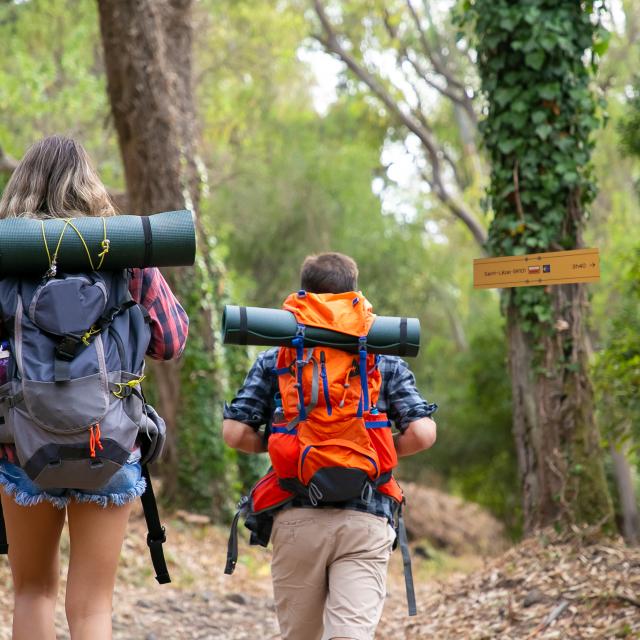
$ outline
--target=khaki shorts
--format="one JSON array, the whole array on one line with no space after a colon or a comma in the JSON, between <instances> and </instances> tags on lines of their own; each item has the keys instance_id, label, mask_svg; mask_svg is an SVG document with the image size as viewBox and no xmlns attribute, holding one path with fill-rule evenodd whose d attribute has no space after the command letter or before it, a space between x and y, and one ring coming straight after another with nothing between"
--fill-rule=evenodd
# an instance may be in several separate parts
<instances>
[{"instance_id":1,"label":"khaki shorts","mask_svg":"<svg viewBox=\"0 0 640 640\"><path fill-rule=\"evenodd\" d=\"M387 568L395 533L385 518L353 510L334 509L288 508L275 515L272 534L273 548L272 575L277 615L283 640L329 640L333 638L347 638L355 640L372 640L382 613L386 592Z\"/></svg>"}]
</instances>

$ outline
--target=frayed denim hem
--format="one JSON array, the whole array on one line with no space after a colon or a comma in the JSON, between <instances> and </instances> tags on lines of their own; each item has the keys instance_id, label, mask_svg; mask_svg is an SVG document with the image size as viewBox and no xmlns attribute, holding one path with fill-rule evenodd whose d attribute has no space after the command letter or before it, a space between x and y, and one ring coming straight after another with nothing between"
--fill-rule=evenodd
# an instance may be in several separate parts
<instances>
[{"instance_id":1,"label":"frayed denim hem","mask_svg":"<svg viewBox=\"0 0 640 640\"><path fill-rule=\"evenodd\" d=\"M78 492L74 490L69 491L70 496L75 499L78 503L95 503L106 509L109 505L117 506L122 506L131 502L140 497L146 491L146 479L140 478L132 488L122 492L103 495Z\"/></svg>"},{"instance_id":2,"label":"frayed denim hem","mask_svg":"<svg viewBox=\"0 0 640 640\"><path fill-rule=\"evenodd\" d=\"M12 496L17 505L28 507L38 505L45 501L49 502L58 509L64 509L71 502L69 497L54 496L43 491L35 495L19 489L17 485L9 481L4 475L0 473L0 485L8 495Z\"/></svg>"}]
</instances>

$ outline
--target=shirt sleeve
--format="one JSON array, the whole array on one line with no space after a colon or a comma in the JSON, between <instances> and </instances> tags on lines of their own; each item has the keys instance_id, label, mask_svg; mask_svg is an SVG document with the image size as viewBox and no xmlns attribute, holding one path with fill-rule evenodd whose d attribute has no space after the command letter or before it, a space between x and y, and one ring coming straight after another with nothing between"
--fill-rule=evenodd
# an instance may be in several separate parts
<instances>
[{"instance_id":1,"label":"shirt sleeve","mask_svg":"<svg viewBox=\"0 0 640 640\"><path fill-rule=\"evenodd\" d=\"M185 348L189 324L188 316L174 295L165 279L157 268L147 268L143 269L134 269L132 278L130 282L130 292L134 300L146 309L150 317L151 339L147 352L150 357L159 360L169 360L179 357Z\"/></svg>"},{"instance_id":2,"label":"shirt sleeve","mask_svg":"<svg viewBox=\"0 0 640 640\"><path fill-rule=\"evenodd\" d=\"M399 431L404 432L412 421L433 415L438 407L436 403L428 403L417 390L415 378L407 364L401 358L394 358L389 369L384 381L384 392L386 397L387 415Z\"/></svg>"},{"instance_id":3,"label":"shirt sleeve","mask_svg":"<svg viewBox=\"0 0 640 640\"><path fill-rule=\"evenodd\" d=\"M242 386L232 401L224 407L224 418L238 421L248 425L256 431L270 420L273 401L273 375L272 370L275 365L275 359L273 349L260 354L247 375Z\"/></svg>"}]
</instances>

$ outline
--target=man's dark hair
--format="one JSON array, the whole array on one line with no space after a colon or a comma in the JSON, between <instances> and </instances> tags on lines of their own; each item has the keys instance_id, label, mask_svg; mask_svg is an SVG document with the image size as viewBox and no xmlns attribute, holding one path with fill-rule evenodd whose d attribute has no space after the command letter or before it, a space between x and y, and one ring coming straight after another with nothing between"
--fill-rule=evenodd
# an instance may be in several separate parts
<instances>
[{"instance_id":1,"label":"man's dark hair","mask_svg":"<svg viewBox=\"0 0 640 640\"><path fill-rule=\"evenodd\" d=\"M340 293L357 290L358 268L356 262L348 256L335 252L329 252L309 256L304 260L301 270L301 288L311 293Z\"/></svg>"}]
</instances>

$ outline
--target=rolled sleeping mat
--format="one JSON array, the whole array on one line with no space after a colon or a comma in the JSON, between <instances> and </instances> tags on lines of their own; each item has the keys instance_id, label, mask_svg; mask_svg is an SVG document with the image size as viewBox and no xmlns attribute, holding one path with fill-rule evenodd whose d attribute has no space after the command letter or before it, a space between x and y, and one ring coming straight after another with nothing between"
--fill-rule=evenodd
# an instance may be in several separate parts
<instances>
[{"instance_id":1,"label":"rolled sleeping mat","mask_svg":"<svg viewBox=\"0 0 640 640\"><path fill-rule=\"evenodd\" d=\"M294 314L288 311L276 309L225 305L222 321L223 343L228 344L256 345L265 346L290 346L297 331L297 324ZM420 324L418 318L408 318L377 316L367 336L367 350L373 353L416 357L419 351L420 337ZM304 342L305 346L325 346L353 352L358 351L358 338L335 331L306 326Z\"/></svg>"},{"instance_id":2,"label":"rolled sleeping mat","mask_svg":"<svg viewBox=\"0 0 640 640\"><path fill-rule=\"evenodd\" d=\"M196 238L193 212L186 210L154 214L149 216L123 215L108 217L88 217L72 218L70 224L63 219L8 218L0 220L0 276L10 275L43 274L50 268L49 256L53 257L58 246L56 265L58 270L70 272L86 270L116 270L134 267L190 266L195 262ZM109 249L101 259L105 246Z\"/></svg>"}]
</instances>

